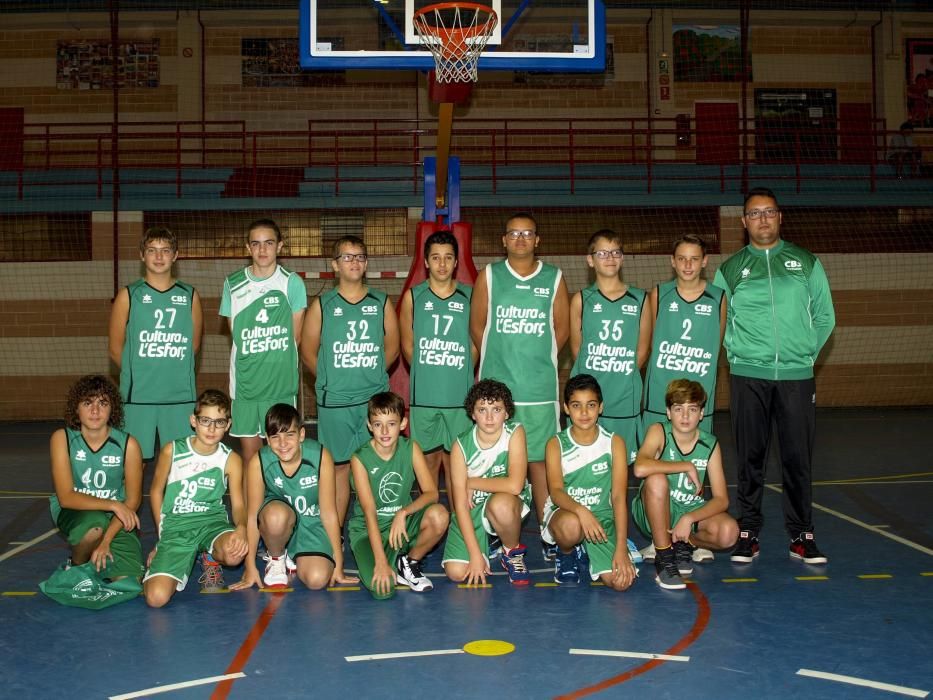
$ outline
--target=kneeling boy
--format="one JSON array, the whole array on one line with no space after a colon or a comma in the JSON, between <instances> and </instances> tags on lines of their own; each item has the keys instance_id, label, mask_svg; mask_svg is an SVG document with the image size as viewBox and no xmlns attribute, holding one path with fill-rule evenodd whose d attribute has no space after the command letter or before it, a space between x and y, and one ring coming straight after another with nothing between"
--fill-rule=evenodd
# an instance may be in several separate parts
<instances>
[{"instance_id":1,"label":"kneeling boy","mask_svg":"<svg viewBox=\"0 0 933 700\"><path fill-rule=\"evenodd\" d=\"M510 390L504 383L485 378L473 386L465 397L464 408L476 424L459 436L452 447L449 485L455 518L450 527L443 555L443 567L452 581L483 585L490 570L487 554L490 535L502 541L498 554L512 584L521 586L530 584L530 576L525 563L526 547L520 543L522 519L530 512L531 490L527 482L527 456L525 432L522 425L512 420L516 410Z\"/></svg>"},{"instance_id":2,"label":"kneeling boy","mask_svg":"<svg viewBox=\"0 0 933 700\"><path fill-rule=\"evenodd\" d=\"M738 524L727 512L728 498L719 444L714 436L699 429L707 396L701 383L679 378L669 384L666 392L667 422L651 424L637 455L633 472L643 480L632 504L633 519L642 532L654 540L656 581L664 589L682 589L686 586L681 577L693 572L693 552L695 548L726 549L733 546L738 536ZM702 494L706 476L710 484L713 498L705 500Z\"/></svg>"},{"instance_id":3,"label":"kneeling boy","mask_svg":"<svg viewBox=\"0 0 933 700\"><path fill-rule=\"evenodd\" d=\"M150 492L150 501L159 540L149 557L149 567L144 580L144 594L150 607L162 607L168 603L176 591L184 590L195 558L200 554L204 571L201 581L204 591L224 587L220 565L235 566L240 564L247 552L244 500L242 494L242 464L240 456L221 442L230 424L230 400L223 392L209 389L198 396L190 423L195 432L192 437L178 439L165 446L160 453ZM235 527L231 527L223 501L228 485Z\"/></svg>"},{"instance_id":4,"label":"kneeling boy","mask_svg":"<svg viewBox=\"0 0 933 700\"><path fill-rule=\"evenodd\" d=\"M230 587L235 590L247 589L256 584L270 589L287 587L289 571L296 570L299 579L310 589L317 590L336 583L355 583L356 579L345 576L336 505L336 481L334 463L328 450L315 440L306 437L299 412L290 404L278 403L270 407L263 420L268 443L251 460L247 468L247 537L249 548L241 581ZM264 575L261 581L255 561L261 536L266 549Z\"/></svg>"},{"instance_id":5,"label":"kneeling boy","mask_svg":"<svg viewBox=\"0 0 933 700\"><path fill-rule=\"evenodd\" d=\"M542 535L545 540L558 546L554 580L559 584L577 584L581 575L617 590L626 590L634 582L637 572L629 554L627 543L627 456L625 442L620 436L609 432L598 423L603 404L601 387L593 375L581 374L568 380L564 390L564 410L572 424L547 442L546 465L549 490Z\"/></svg>"},{"instance_id":6,"label":"kneeling boy","mask_svg":"<svg viewBox=\"0 0 933 700\"><path fill-rule=\"evenodd\" d=\"M357 497L348 528L351 546L363 584L377 600L394 596L396 582L419 592L433 589L433 584L421 570L421 561L437 544L447 530L449 519L447 510L438 503L438 490L419 446L414 440L399 436L407 425L403 398L391 392L379 392L369 400L367 426L373 438L353 454L350 463L352 485ZM416 481L420 492L419 498L411 499L412 488Z\"/></svg>"}]
</instances>

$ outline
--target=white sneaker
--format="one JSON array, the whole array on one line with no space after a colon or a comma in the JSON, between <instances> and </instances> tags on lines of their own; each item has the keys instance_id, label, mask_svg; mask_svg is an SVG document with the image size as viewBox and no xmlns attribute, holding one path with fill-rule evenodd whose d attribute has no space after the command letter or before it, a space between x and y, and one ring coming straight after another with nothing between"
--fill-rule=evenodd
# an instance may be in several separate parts
<instances>
[{"instance_id":1,"label":"white sneaker","mask_svg":"<svg viewBox=\"0 0 933 700\"><path fill-rule=\"evenodd\" d=\"M263 583L266 588L283 588L287 587L288 581L288 576L286 564L286 555L274 557L267 553L263 558L266 562L265 572L263 578Z\"/></svg>"},{"instance_id":2,"label":"white sneaker","mask_svg":"<svg viewBox=\"0 0 933 700\"><path fill-rule=\"evenodd\" d=\"M294 574L297 570L297 566L286 551L285 557L286 569L288 574Z\"/></svg>"},{"instance_id":3,"label":"white sneaker","mask_svg":"<svg viewBox=\"0 0 933 700\"><path fill-rule=\"evenodd\" d=\"M421 570L421 560L410 559L407 555L400 555L396 561L397 577L397 583L403 585L407 585L412 591L421 592L433 589L433 584Z\"/></svg>"},{"instance_id":4,"label":"white sneaker","mask_svg":"<svg viewBox=\"0 0 933 700\"><path fill-rule=\"evenodd\" d=\"M692 560L697 563L713 561L715 557L714 556L713 552L707 549L697 547L692 554Z\"/></svg>"},{"instance_id":5,"label":"white sneaker","mask_svg":"<svg viewBox=\"0 0 933 700\"><path fill-rule=\"evenodd\" d=\"M647 546L639 551L644 561L649 563L654 561L656 557L656 550L653 542Z\"/></svg>"}]
</instances>

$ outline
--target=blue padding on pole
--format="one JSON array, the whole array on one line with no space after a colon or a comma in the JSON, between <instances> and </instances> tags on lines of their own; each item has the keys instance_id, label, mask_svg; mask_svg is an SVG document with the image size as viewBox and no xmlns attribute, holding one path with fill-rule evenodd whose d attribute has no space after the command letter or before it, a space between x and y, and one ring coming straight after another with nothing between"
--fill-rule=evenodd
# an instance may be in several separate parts
<instances>
[{"instance_id":1,"label":"blue padding on pole","mask_svg":"<svg viewBox=\"0 0 933 700\"><path fill-rule=\"evenodd\" d=\"M448 168L446 207L438 209L436 202L437 188L436 184L437 170L436 157L426 157L423 164L424 180L424 205L423 220L433 222L439 219L447 223L460 221L460 162L458 157L449 157Z\"/></svg>"}]
</instances>

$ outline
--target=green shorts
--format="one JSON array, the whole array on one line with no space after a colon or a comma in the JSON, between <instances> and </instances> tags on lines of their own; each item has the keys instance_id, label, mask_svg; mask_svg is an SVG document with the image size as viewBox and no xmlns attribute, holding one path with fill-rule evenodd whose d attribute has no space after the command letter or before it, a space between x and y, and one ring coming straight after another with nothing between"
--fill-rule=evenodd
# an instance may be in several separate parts
<instances>
[{"instance_id":1,"label":"green shorts","mask_svg":"<svg viewBox=\"0 0 933 700\"><path fill-rule=\"evenodd\" d=\"M383 547L389 565L393 573L390 592L386 595L378 594L373 590L372 583L375 565L375 558L369 539L364 518L350 518L348 529L351 549L355 559L361 583L369 590L375 599L387 599L393 597L395 593L395 566L398 555L408 552L416 543L424 513L423 509L406 517L406 531L409 539L401 549L394 549L388 543L392 519L387 518L380 522L380 530Z\"/></svg>"},{"instance_id":2,"label":"green shorts","mask_svg":"<svg viewBox=\"0 0 933 700\"><path fill-rule=\"evenodd\" d=\"M265 437L265 416L271 406L280 403L288 404L294 407L296 396L288 396L259 401L250 401L234 399L232 403L232 423L229 434L234 437Z\"/></svg>"},{"instance_id":3,"label":"green shorts","mask_svg":"<svg viewBox=\"0 0 933 700\"><path fill-rule=\"evenodd\" d=\"M472 426L472 422L462 407L454 408L432 408L411 406L410 411L410 419L409 423L411 436L421 447L424 453L430 453L442 448L445 452L449 452L455 439Z\"/></svg>"},{"instance_id":4,"label":"green shorts","mask_svg":"<svg viewBox=\"0 0 933 700\"><path fill-rule=\"evenodd\" d=\"M639 432L641 425L641 416L636 416L628 418L611 418L604 415L599 418L599 424L608 431L619 435L624 441L629 465L634 463L640 441L639 436Z\"/></svg>"},{"instance_id":5,"label":"green shorts","mask_svg":"<svg viewBox=\"0 0 933 700\"><path fill-rule=\"evenodd\" d=\"M195 402L172 404L138 404L128 403L124 404L124 429L137 440L140 446L143 461L150 461L155 454L155 438L157 432L160 446L164 446L179 438L191 436L192 431L189 418L193 413Z\"/></svg>"},{"instance_id":6,"label":"green shorts","mask_svg":"<svg viewBox=\"0 0 933 700\"><path fill-rule=\"evenodd\" d=\"M642 484L632 502L631 507L632 518L639 529L646 537L651 537L651 529L642 498L642 492L644 481ZM690 506L670 501L670 527L672 528L683 514L692 512L702 507L706 504L705 499L698 502ZM693 524L693 532L696 532L697 524Z\"/></svg>"},{"instance_id":7,"label":"green shorts","mask_svg":"<svg viewBox=\"0 0 933 700\"><path fill-rule=\"evenodd\" d=\"M469 563L469 552L464 540L463 532L455 515L451 518L443 553L442 564L449 562ZM483 502L472 507L470 512L474 533L481 551L485 558L487 554L489 543L489 535L496 535L494 528L486 516L485 510L489 499L487 497ZM519 497L522 501L521 518L523 521L530 511L530 506L532 501L530 485L526 483L525 487Z\"/></svg>"},{"instance_id":8,"label":"green shorts","mask_svg":"<svg viewBox=\"0 0 933 700\"><path fill-rule=\"evenodd\" d=\"M612 572L612 560L616 547L617 537L614 519L612 512L601 514L594 514L607 535L607 542L595 543L583 539L582 544L589 558L589 571L591 580L596 581L601 574ZM553 506L549 498L545 509L544 524L541 531L542 540L550 544L555 544L555 540L549 529L549 522L559 509Z\"/></svg>"},{"instance_id":9,"label":"green shorts","mask_svg":"<svg viewBox=\"0 0 933 700\"><path fill-rule=\"evenodd\" d=\"M322 556L333 562L333 549L322 522L319 517L300 516L291 504L281 498L271 497L265 500L260 508L259 513L272 501L280 502L291 509L295 514L295 526L286 548L288 555L294 560L303 556Z\"/></svg>"},{"instance_id":10,"label":"green shorts","mask_svg":"<svg viewBox=\"0 0 933 700\"><path fill-rule=\"evenodd\" d=\"M559 407L557 402L546 402L544 403L516 405L516 413L514 420L522 424L526 434L527 458L529 462L542 462L545 458L546 445L549 439L559 432Z\"/></svg>"},{"instance_id":11,"label":"green shorts","mask_svg":"<svg viewBox=\"0 0 933 700\"><path fill-rule=\"evenodd\" d=\"M360 404L338 407L327 407L317 406L318 426L318 439L331 453L335 464L340 464L349 461L354 452L371 438L367 425L368 415L368 401Z\"/></svg>"},{"instance_id":12,"label":"green shorts","mask_svg":"<svg viewBox=\"0 0 933 700\"><path fill-rule=\"evenodd\" d=\"M144 568L140 540L136 531L128 532L122 529L117 532L110 546L113 558L101 573L102 578L133 577L137 579L141 576ZM105 531L111 523L112 516L109 512L61 509L56 524L68 542L72 547L79 543L90 529L97 527Z\"/></svg>"},{"instance_id":13,"label":"green shorts","mask_svg":"<svg viewBox=\"0 0 933 700\"><path fill-rule=\"evenodd\" d=\"M225 514L213 514L208 516L179 516L167 521L163 521L155 555L145 576L144 581L156 576L167 576L177 581L176 590L183 591L196 558L200 552L211 552L216 541L221 535L234 530Z\"/></svg>"}]
</instances>

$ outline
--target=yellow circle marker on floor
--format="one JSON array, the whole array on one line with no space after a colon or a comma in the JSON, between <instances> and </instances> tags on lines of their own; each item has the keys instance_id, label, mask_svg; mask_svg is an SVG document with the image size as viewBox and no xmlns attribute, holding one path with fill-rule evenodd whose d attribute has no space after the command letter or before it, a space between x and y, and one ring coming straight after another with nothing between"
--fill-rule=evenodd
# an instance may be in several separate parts
<instances>
[{"instance_id":1,"label":"yellow circle marker on floor","mask_svg":"<svg viewBox=\"0 0 933 700\"><path fill-rule=\"evenodd\" d=\"M496 640L477 640L469 643L463 646L463 651L471 655L484 656L497 656L509 654L515 650L515 645L504 641Z\"/></svg>"}]
</instances>

